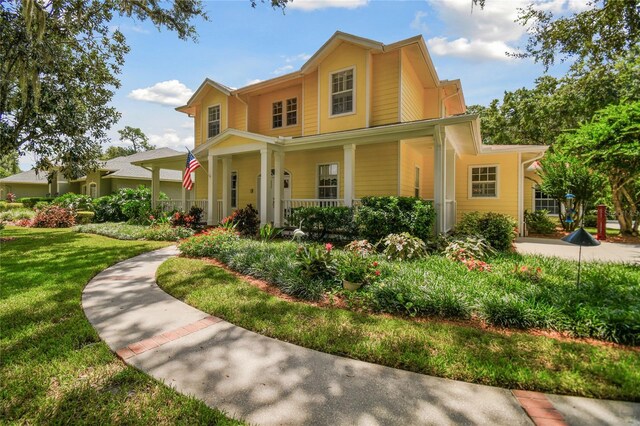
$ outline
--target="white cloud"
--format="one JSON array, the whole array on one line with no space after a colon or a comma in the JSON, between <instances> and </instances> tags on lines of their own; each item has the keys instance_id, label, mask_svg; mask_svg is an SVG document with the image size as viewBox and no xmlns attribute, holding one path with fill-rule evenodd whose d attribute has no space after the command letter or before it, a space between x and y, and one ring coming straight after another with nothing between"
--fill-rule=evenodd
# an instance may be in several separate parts
<instances>
[{"instance_id":1,"label":"white cloud","mask_svg":"<svg viewBox=\"0 0 640 426\"><path fill-rule=\"evenodd\" d=\"M163 134L150 134L148 135L150 143L154 145L158 148L166 147L181 151L185 151L185 146L191 148L193 147L194 141L193 135L187 135L183 134L181 135L174 129L164 129Z\"/></svg>"},{"instance_id":2,"label":"white cloud","mask_svg":"<svg viewBox=\"0 0 640 426\"><path fill-rule=\"evenodd\" d=\"M410 25L411 28L421 32L422 33L427 33L429 29L428 25L424 22L424 18L428 16L427 12L421 11L417 11L413 20Z\"/></svg>"},{"instance_id":3,"label":"white cloud","mask_svg":"<svg viewBox=\"0 0 640 426\"><path fill-rule=\"evenodd\" d=\"M178 106L185 104L194 92L178 80L170 80L166 81L160 82L152 86L131 91L127 97L137 100L157 103L165 105Z\"/></svg>"},{"instance_id":4,"label":"white cloud","mask_svg":"<svg viewBox=\"0 0 640 426\"><path fill-rule=\"evenodd\" d=\"M291 65L286 65L279 67L272 72L272 74L277 75L283 74L287 72L291 71L295 68Z\"/></svg>"},{"instance_id":5,"label":"white cloud","mask_svg":"<svg viewBox=\"0 0 640 426\"><path fill-rule=\"evenodd\" d=\"M187 122L183 122L180 126L181 128L192 129L193 129L194 125L193 121L185 121Z\"/></svg>"},{"instance_id":6,"label":"white cloud","mask_svg":"<svg viewBox=\"0 0 640 426\"><path fill-rule=\"evenodd\" d=\"M437 55L463 56L476 60L488 59L493 60L509 60L505 52L513 53L526 33L526 28L516 22L518 15L518 9L526 8L532 0L488 1L483 9L476 6L472 8L470 0L427 0L437 15L446 33L428 40L430 51ZM587 8L584 1L574 0L539 0L534 2L536 8L547 10L557 15L564 15L581 11ZM410 25L413 28L422 24L423 15L418 12Z\"/></svg>"},{"instance_id":7,"label":"white cloud","mask_svg":"<svg viewBox=\"0 0 640 426\"><path fill-rule=\"evenodd\" d=\"M259 83L265 80L259 79L250 79L252 80L248 80L246 84L247 86Z\"/></svg>"},{"instance_id":8,"label":"white cloud","mask_svg":"<svg viewBox=\"0 0 640 426\"><path fill-rule=\"evenodd\" d=\"M328 8L342 8L353 9L367 5L370 0L294 0L286 5L288 9L299 9L305 11L310 11Z\"/></svg>"},{"instance_id":9,"label":"white cloud","mask_svg":"<svg viewBox=\"0 0 640 426\"><path fill-rule=\"evenodd\" d=\"M427 41L429 51L436 55L447 56L454 56L478 60L488 59L497 60L511 60L512 58L506 55L505 52L513 53L515 50L502 41L493 41L475 40L471 41L465 38L460 38L450 41L443 37L434 37Z\"/></svg>"}]
</instances>

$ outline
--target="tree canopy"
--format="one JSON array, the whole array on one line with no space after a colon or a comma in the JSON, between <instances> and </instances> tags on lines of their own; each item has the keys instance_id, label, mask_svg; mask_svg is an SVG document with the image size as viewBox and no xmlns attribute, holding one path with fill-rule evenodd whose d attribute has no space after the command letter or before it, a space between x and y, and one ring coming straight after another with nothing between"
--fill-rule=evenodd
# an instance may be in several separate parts
<instances>
[{"instance_id":1,"label":"tree canopy","mask_svg":"<svg viewBox=\"0 0 640 426\"><path fill-rule=\"evenodd\" d=\"M124 128L118 131L120 137L119 139L121 143L127 144L131 144L131 146L126 145L122 146L110 146L106 148L101 158L103 160L107 160L118 157L132 155L139 152L152 150L157 148L155 146L149 143L149 139L140 128L136 128L129 126L125 126Z\"/></svg>"},{"instance_id":2,"label":"tree canopy","mask_svg":"<svg viewBox=\"0 0 640 426\"><path fill-rule=\"evenodd\" d=\"M208 19L201 0L184 0L169 2L154 0L7 0L0 2L0 156L15 151L20 153L31 152L37 157L36 168L46 170L55 163L66 176L74 176L96 167L101 153L101 144L107 141L106 132L121 116L110 103L115 90L120 87L119 75L129 48L122 32L109 26L115 17L128 17L143 21L149 21L159 29L167 29L176 33L180 39L196 39L195 19ZM284 7L288 0L270 0L272 7ZM249 0L252 6L256 6L256 0Z\"/></svg>"}]
</instances>

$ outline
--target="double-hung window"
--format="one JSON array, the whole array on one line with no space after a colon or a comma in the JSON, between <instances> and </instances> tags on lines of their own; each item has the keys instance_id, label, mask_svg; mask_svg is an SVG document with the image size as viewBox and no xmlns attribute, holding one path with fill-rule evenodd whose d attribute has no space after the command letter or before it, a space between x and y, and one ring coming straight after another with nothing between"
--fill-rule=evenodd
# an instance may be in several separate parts
<instances>
[{"instance_id":1,"label":"double-hung window","mask_svg":"<svg viewBox=\"0 0 640 426\"><path fill-rule=\"evenodd\" d=\"M238 204L238 190L237 192L238 184L238 175L235 171L231 173L230 185L231 185L230 189L231 201L231 208L237 208Z\"/></svg>"},{"instance_id":2,"label":"double-hung window","mask_svg":"<svg viewBox=\"0 0 640 426\"><path fill-rule=\"evenodd\" d=\"M281 128L283 125L283 102L281 101L277 101L272 104L272 128Z\"/></svg>"},{"instance_id":3,"label":"double-hung window","mask_svg":"<svg viewBox=\"0 0 640 426\"><path fill-rule=\"evenodd\" d=\"M541 190L540 188L536 187L534 190L534 210L547 210L549 214L559 214L559 207L557 202L552 198Z\"/></svg>"},{"instance_id":4,"label":"double-hung window","mask_svg":"<svg viewBox=\"0 0 640 426\"><path fill-rule=\"evenodd\" d=\"M220 106L216 105L208 108L208 128L207 137L210 138L215 136L220 133Z\"/></svg>"},{"instance_id":5,"label":"double-hung window","mask_svg":"<svg viewBox=\"0 0 640 426\"><path fill-rule=\"evenodd\" d=\"M288 126L297 125L297 98L286 99L286 125Z\"/></svg>"},{"instance_id":6,"label":"double-hung window","mask_svg":"<svg viewBox=\"0 0 640 426\"><path fill-rule=\"evenodd\" d=\"M318 199L338 199L338 163L331 163L329 164L322 164L318 166Z\"/></svg>"},{"instance_id":7,"label":"double-hung window","mask_svg":"<svg viewBox=\"0 0 640 426\"><path fill-rule=\"evenodd\" d=\"M498 188L498 166L474 166L470 168L470 198L495 198L498 194L497 190Z\"/></svg>"},{"instance_id":8,"label":"double-hung window","mask_svg":"<svg viewBox=\"0 0 640 426\"><path fill-rule=\"evenodd\" d=\"M353 68L331 74L331 115L337 115L350 113L354 112L354 69Z\"/></svg>"},{"instance_id":9,"label":"double-hung window","mask_svg":"<svg viewBox=\"0 0 640 426\"><path fill-rule=\"evenodd\" d=\"M417 198L421 197L420 196L420 169L419 167L415 167L415 172L414 191L414 196Z\"/></svg>"}]
</instances>

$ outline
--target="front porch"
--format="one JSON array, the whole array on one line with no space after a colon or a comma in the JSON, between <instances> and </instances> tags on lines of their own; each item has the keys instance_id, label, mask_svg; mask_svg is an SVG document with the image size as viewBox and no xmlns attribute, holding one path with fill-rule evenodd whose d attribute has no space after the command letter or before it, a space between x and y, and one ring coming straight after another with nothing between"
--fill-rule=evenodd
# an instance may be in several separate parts
<instances>
[{"instance_id":1,"label":"front porch","mask_svg":"<svg viewBox=\"0 0 640 426\"><path fill-rule=\"evenodd\" d=\"M467 118L447 119L447 126L428 122L412 122L331 134L292 138L268 137L232 129L227 130L192 151L202 166L195 175L196 191L190 192L183 190L181 199L158 200L159 189L158 180L160 169L184 170L185 154L139 164L152 170L153 204L167 211L178 209L187 210L194 205L204 209L207 224L217 224L234 210L252 204L258 208L261 225L270 223L277 227L285 226L292 210L299 207L327 207L336 206L357 207L362 196L415 196L432 201L436 212L436 231L441 234L450 231L456 222L457 209L456 196L456 159L460 152L473 150L474 144L460 139L474 139L473 121Z\"/></svg>"}]
</instances>

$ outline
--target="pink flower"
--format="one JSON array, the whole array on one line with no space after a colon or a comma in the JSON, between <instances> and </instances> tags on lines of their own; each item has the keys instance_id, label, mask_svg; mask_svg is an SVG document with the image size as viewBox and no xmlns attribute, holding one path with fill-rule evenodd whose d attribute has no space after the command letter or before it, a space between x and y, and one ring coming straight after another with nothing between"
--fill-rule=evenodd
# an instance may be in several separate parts
<instances>
[{"instance_id":1,"label":"pink flower","mask_svg":"<svg viewBox=\"0 0 640 426\"><path fill-rule=\"evenodd\" d=\"M331 243L327 243L326 245L325 243L325 249L329 252L333 249L333 245Z\"/></svg>"},{"instance_id":2,"label":"pink flower","mask_svg":"<svg viewBox=\"0 0 640 426\"><path fill-rule=\"evenodd\" d=\"M154 216L152 215L150 215L149 218L151 220L155 220Z\"/></svg>"}]
</instances>

